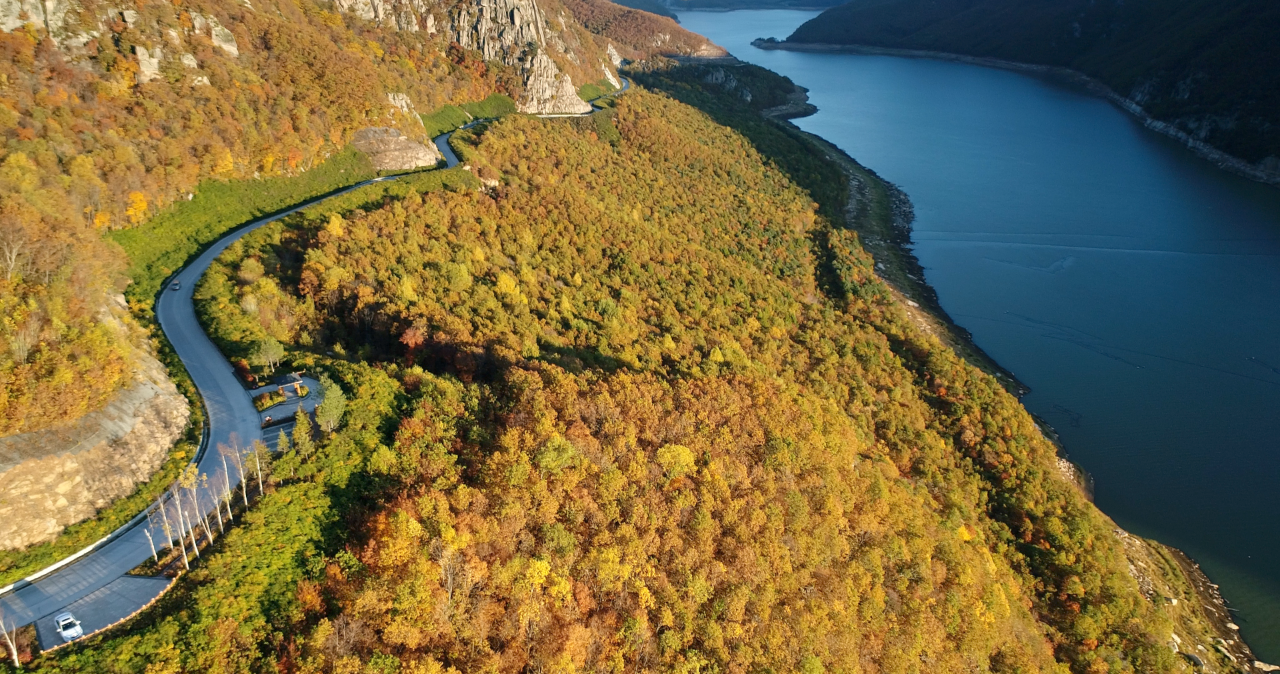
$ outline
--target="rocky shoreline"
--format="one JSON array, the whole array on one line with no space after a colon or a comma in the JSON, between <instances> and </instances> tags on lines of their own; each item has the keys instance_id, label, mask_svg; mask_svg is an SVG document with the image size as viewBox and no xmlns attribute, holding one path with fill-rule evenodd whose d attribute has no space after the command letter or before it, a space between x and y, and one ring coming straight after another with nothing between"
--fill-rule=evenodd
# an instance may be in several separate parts
<instances>
[{"instance_id":1,"label":"rocky shoreline","mask_svg":"<svg viewBox=\"0 0 1280 674\"><path fill-rule=\"evenodd\" d=\"M799 134L843 170L849 185L849 198L844 208L846 224L857 232L863 245L876 261L876 272L886 283L919 328L941 340L967 360L993 376L1009 391L1019 397L1030 392L1029 388L977 346L969 332L954 322L942 307L935 291L926 281L923 267L912 251L911 233L915 215L913 205L904 191L860 164L842 150L819 136L804 131L787 121L815 114L817 107L808 102L807 90L798 86L786 104L765 110L762 114L783 124L793 133ZM860 207L874 199L875 182L883 185L892 215L890 224L859 216Z\"/></svg>"},{"instance_id":2,"label":"rocky shoreline","mask_svg":"<svg viewBox=\"0 0 1280 674\"><path fill-rule=\"evenodd\" d=\"M953 321L939 303L935 290L925 281L923 269L911 249L911 232L915 212L908 196L897 186L884 180L829 142L792 124L789 120L814 114L818 109L808 102L807 89L797 86L787 103L761 113L800 135L840 167L849 181L849 198L844 210L847 224L857 231L864 246L876 261L876 272L906 309L913 322L957 351L962 357L992 375L1014 395L1023 396L1030 390L975 344L971 334ZM1239 633L1239 627L1232 622L1227 603L1218 589L1196 562L1180 550L1130 534L1117 526L1116 531L1124 543L1131 573L1150 602L1163 602L1177 616L1168 646L1197 670L1216 673L1211 657L1222 657L1230 666L1244 672L1277 672L1280 668L1258 661ZM880 181L888 192L892 216L889 228L858 216L860 202L872 198L872 181ZM1079 466L1059 457L1059 470L1091 500L1091 478ZM1063 454L1063 449L1052 427L1042 427L1042 432Z\"/></svg>"},{"instance_id":3,"label":"rocky shoreline","mask_svg":"<svg viewBox=\"0 0 1280 674\"><path fill-rule=\"evenodd\" d=\"M1222 169L1262 183L1280 187L1280 170L1253 164L1196 139L1169 123L1153 118L1137 103L1120 95L1101 82L1082 73L1067 68L1030 64L985 57L977 57L945 52L878 47L863 45L846 45L822 43L792 43L769 38L758 38L751 43L758 49L824 53L847 53L936 59L1028 73L1047 77L1059 82L1081 87L1092 94L1105 98L1143 123L1145 127L1174 139L1205 159Z\"/></svg>"},{"instance_id":4,"label":"rocky shoreline","mask_svg":"<svg viewBox=\"0 0 1280 674\"><path fill-rule=\"evenodd\" d=\"M1218 585L1213 583L1196 562L1182 551L1172 547L1158 544L1174 558L1189 581L1203 607L1208 610L1202 612L1218 632L1221 642L1213 644L1214 648L1225 654L1234 663L1246 669L1250 666L1257 671L1266 672L1280 671L1280 668L1257 660L1252 651L1236 631L1238 627L1232 621L1226 599L1222 595Z\"/></svg>"}]
</instances>

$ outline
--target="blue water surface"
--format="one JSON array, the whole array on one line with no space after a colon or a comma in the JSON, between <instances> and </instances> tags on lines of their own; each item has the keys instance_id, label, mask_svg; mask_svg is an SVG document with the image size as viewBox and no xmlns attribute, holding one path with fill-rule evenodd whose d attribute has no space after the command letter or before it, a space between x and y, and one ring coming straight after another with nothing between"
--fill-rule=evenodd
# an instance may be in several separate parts
<instances>
[{"instance_id":1,"label":"blue water surface","mask_svg":"<svg viewBox=\"0 0 1280 674\"><path fill-rule=\"evenodd\" d=\"M1095 476L1097 504L1124 529L1184 549L1220 584L1247 641L1264 661L1280 662L1280 261L1280 190L1225 173L1095 96L1033 76L943 61L881 56L764 51L748 45L754 37L785 37L814 12L778 10L680 14L684 27L707 36L740 58L780 72L808 89L819 113L795 123L827 139L907 192L916 206L915 250L945 309L983 348L1033 390L1023 402L1059 432L1069 457Z\"/></svg>"}]
</instances>

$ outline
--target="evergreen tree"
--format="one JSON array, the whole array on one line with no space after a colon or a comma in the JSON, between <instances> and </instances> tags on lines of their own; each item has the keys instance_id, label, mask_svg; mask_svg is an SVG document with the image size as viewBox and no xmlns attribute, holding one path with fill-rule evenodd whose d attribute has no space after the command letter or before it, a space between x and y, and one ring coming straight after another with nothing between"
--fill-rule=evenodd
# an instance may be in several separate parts
<instances>
[{"instance_id":1,"label":"evergreen tree","mask_svg":"<svg viewBox=\"0 0 1280 674\"><path fill-rule=\"evenodd\" d=\"M295 414L295 425L292 435L292 444L299 455L305 458L310 456L314 449L314 444L312 436L312 425L310 417L300 404Z\"/></svg>"}]
</instances>

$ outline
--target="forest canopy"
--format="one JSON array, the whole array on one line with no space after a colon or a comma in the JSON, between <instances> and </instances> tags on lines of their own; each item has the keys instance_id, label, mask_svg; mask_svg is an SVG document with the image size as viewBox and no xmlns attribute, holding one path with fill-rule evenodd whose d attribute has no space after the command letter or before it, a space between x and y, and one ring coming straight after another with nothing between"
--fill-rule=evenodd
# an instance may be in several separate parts
<instances>
[{"instance_id":1,"label":"forest canopy","mask_svg":"<svg viewBox=\"0 0 1280 674\"><path fill-rule=\"evenodd\" d=\"M155 4L122 14L88 2L68 9L68 16L93 27L105 15L104 31L86 43L56 42L34 21L0 36L0 273L0 435L32 431L74 419L105 404L132 376L130 342L140 342L127 314L110 299L127 285L125 257L107 234L151 224L144 236L116 236L135 258L134 281L145 281L130 294L134 310L144 314L161 280L209 238L192 236L189 224L226 229L266 210L292 204L279 198L311 196L361 179L341 152L355 130L368 125L396 126L424 140L425 126L390 103L386 91L402 92L427 111L452 102L479 101L496 92L515 93L520 85L512 69L434 38L351 19L307 1L199 6ZM212 41L208 26L220 19L234 28L230 48ZM138 49L170 54L153 74L142 72ZM228 196L227 182L259 182L251 199ZM199 212L165 218L202 191ZM315 171L334 155L340 160Z\"/></svg>"},{"instance_id":2,"label":"forest canopy","mask_svg":"<svg viewBox=\"0 0 1280 674\"><path fill-rule=\"evenodd\" d=\"M286 346L292 365L351 372L349 361L372 364L401 392L383 415L398 422L351 445L346 426L304 464L343 459L369 497L342 516L342 534L309 553L331 561L295 571L299 589L271 619L291 637L258 657L285 658L299 671L355 671L362 662L393 662L412 671L635 669L746 671L955 671L1170 671L1177 666L1164 640L1168 618L1136 587L1112 526L1058 470L1054 448L1005 389L913 326L880 283L855 237L755 147L795 138L757 128L754 141L671 99L638 89L590 118L557 121L513 116L454 137L463 160L487 185L481 190L433 187L309 211L252 233L224 253L197 290L204 322L226 353L247 355L268 337ZM330 478L326 469L281 468L300 457L284 456L275 469L281 492ZM803 177L803 154L795 151L787 172ZM340 382L360 402L359 378Z\"/></svg>"}]
</instances>

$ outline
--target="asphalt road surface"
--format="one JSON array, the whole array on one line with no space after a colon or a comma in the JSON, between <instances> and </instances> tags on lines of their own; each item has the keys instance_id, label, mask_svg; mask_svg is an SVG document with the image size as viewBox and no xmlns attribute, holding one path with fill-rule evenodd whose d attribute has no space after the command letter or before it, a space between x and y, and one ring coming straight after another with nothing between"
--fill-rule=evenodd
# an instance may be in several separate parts
<instances>
[{"instance_id":1,"label":"asphalt road surface","mask_svg":"<svg viewBox=\"0 0 1280 674\"><path fill-rule=\"evenodd\" d=\"M68 610L81 621L85 637L119 623L145 607L167 589L171 581L163 577L131 576L127 573L178 538L182 529L179 521L197 521L197 539L205 538L198 520L213 512L217 497L238 487L244 477L228 452L246 453L254 441L264 439L262 424L268 414L277 420L292 416L299 403L311 412L320 399L318 381L303 380L312 393L300 401L294 397L260 414L254 406L250 394L237 379L232 367L197 323L192 294L197 282L215 258L234 242L251 231L328 198L395 177L381 177L348 187L318 199L252 222L226 235L168 280L157 301L156 317L203 398L208 418L207 435L196 460L200 474L207 476L207 487L174 498L172 489L158 504L101 541L63 561L0 591L0 611L7 627L36 624L41 648L48 650L64 643L51 622L55 615ZM432 139L451 168L460 162L448 143L452 131ZM272 447L280 430L292 427L287 423L269 428L267 444ZM630 82L623 77L619 94L630 88ZM244 469L253 475L247 462Z\"/></svg>"},{"instance_id":2,"label":"asphalt road surface","mask_svg":"<svg viewBox=\"0 0 1280 674\"><path fill-rule=\"evenodd\" d=\"M169 579L128 576L128 572L152 557L153 543L156 549L165 549L180 534L179 520L198 520L213 511L216 496L241 484L242 476L234 460L224 460L224 448L245 453L255 440L263 440L262 421L266 415L292 415L300 403L310 412L319 401L319 384L313 380L304 381L311 391L305 400L292 399L260 414L253 405L250 393L239 383L231 366L198 324L191 295L197 282L215 258L234 242L252 230L315 204L316 200L247 224L218 241L166 282L156 304L156 317L202 396L207 412L207 436L197 459L199 473L208 477L208 486L175 499L170 491L160 504L83 552L73 562L56 565L14 584L0 596L0 610L8 627L36 624L41 647L45 650L63 644L52 625L53 616L68 609L80 620L86 637L128 618L161 594L169 586ZM459 162L448 144L449 133L433 139L451 168ZM395 179L383 176L348 187L323 198L335 197L371 183ZM199 527L195 537L203 539L203 527ZM166 536L165 519L170 525Z\"/></svg>"}]
</instances>

